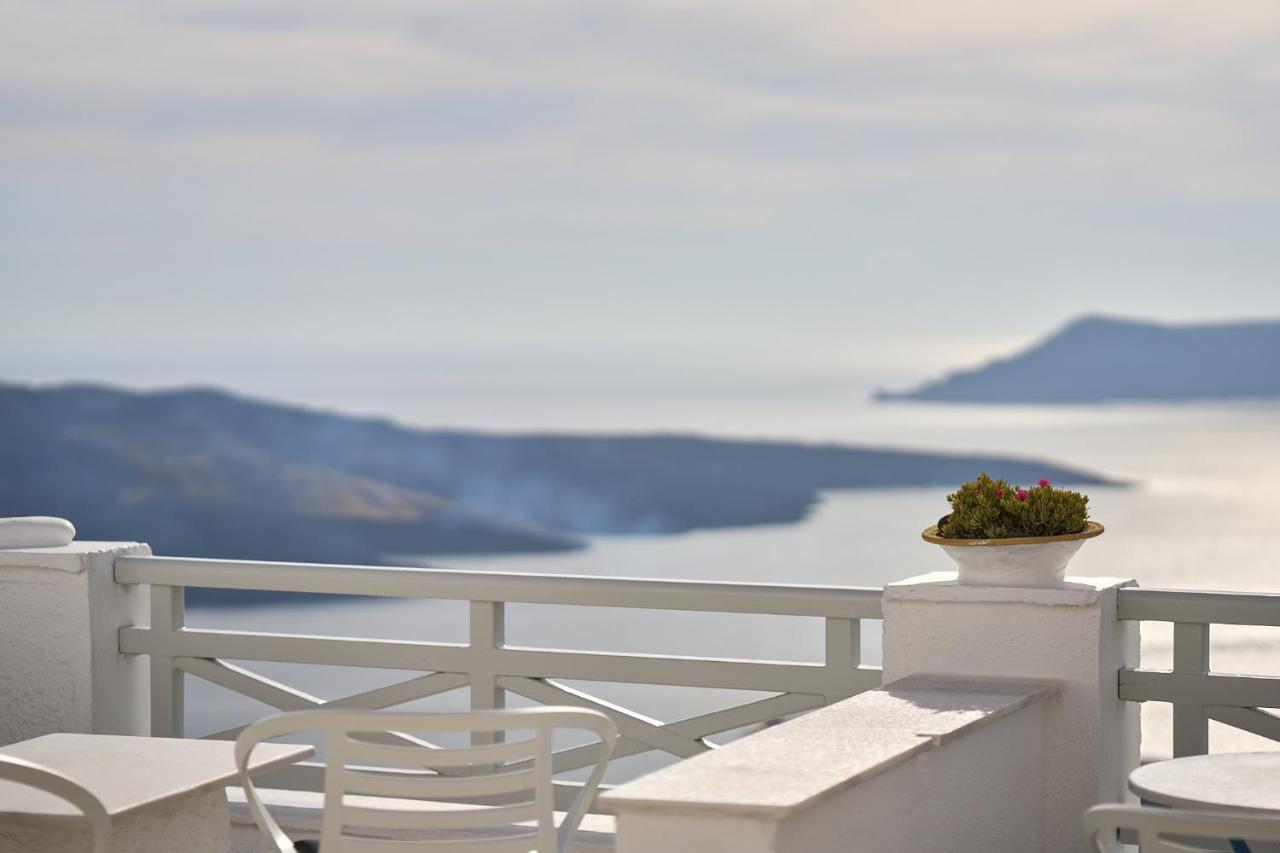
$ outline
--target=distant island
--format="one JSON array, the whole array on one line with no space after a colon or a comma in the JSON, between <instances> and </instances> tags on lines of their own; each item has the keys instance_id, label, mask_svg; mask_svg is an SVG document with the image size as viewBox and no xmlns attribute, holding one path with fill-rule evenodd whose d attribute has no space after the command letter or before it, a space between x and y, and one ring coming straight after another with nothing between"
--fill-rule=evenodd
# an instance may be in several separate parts
<instances>
[{"instance_id":1,"label":"distant island","mask_svg":"<svg viewBox=\"0 0 1280 853\"><path fill-rule=\"evenodd\" d=\"M961 370L903 392L877 391L876 399L968 403L1078 404L1117 401L1155 401L1280 398L1280 321L1268 321L1189 325L1172 325L1092 316L1078 319L1045 340L1020 353L971 369Z\"/></svg>"},{"instance_id":2,"label":"distant island","mask_svg":"<svg viewBox=\"0 0 1280 853\"><path fill-rule=\"evenodd\" d=\"M598 534L666 534L699 529L795 522L805 517L823 490L953 485L982 471L1026 483L1045 476L1062 483L1100 484L1098 475L1034 460L980 455L958 455L792 442L727 440L685 435L497 434L471 431L410 429L383 419L353 417L245 399L219 391L198 389L143 393L90 385L35 387L0 384L0 516L47 514L72 518L82 539L147 540L160 555L385 565L399 555L548 551L581 547L584 536Z\"/></svg>"}]
</instances>

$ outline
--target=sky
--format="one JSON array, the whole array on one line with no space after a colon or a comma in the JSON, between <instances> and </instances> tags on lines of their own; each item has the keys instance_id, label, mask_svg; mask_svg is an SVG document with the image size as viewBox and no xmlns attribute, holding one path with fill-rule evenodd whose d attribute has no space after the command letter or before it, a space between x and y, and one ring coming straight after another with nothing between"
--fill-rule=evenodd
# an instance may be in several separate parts
<instances>
[{"instance_id":1,"label":"sky","mask_svg":"<svg viewBox=\"0 0 1280 853\"><path fill-rule=\"evenodd\" d=\"M1093 0L1045 3L1022 0L630 0L496 3L413 0L166 1L0 0L0 380L93 379L144 385L199 382L257 389L265 376L393 385L405 376L443 387L527 388L548 382L594 390L788 382L794 377L922 376L1015 350L1084 312L1178 321L1280 316L1280 8L1273 1Z\"/></svg>"}]
</instances>

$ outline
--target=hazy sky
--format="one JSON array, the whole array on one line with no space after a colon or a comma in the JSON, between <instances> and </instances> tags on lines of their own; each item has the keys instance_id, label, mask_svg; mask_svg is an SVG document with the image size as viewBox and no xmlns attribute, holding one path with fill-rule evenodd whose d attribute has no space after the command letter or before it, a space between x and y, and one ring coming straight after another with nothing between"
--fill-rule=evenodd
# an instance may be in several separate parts
<instances>
[{"instance_id":1,"label":"hazy sky","mask_svg":"<svg viewBox=\"0 0 1280 853\"><path fill-rule=\"evenodd\" d=\"M0 0L0 277L4 291L0 378L250 382L259 372L334 368L353 381L408 372L452 382L520 382L549 375L590 385L698 382L698 377L924 372L1009 350L1087 310L1175 319L1280 316L1280 8L1273 0L1056 2L657 0L486 3L415 0L136 2Z\"/></svg>"}]
</instances>

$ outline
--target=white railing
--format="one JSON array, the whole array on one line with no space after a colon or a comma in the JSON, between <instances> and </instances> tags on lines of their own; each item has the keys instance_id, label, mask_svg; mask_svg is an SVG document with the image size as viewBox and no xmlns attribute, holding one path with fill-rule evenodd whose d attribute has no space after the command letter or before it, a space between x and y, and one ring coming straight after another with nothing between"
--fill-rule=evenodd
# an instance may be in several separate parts
<instances>
[{"instance_id":1,"label":"white railing","mask_svg":"<svg viewBox=\"0 0 1280 853\"><path fill-rule=\"evenodd\" d=\"M614 758L658 750L684 759L713 748L715 735L822 706L880 685L880 668L861 665L861 620L881 618L881 589L730 583L256 562L130 556L115 559L116 582L151 586L151 624L121 628L118 647L122 653L150 655L152 735L182 736L184 713L184 674L192 675L285 711L322 707L380 709L467 687L473 709L502 708L507 691L541 703L595 708L612 716L621 735ZM507 603L564 605L808 617L825 619L825 653L822 661L800 662L584 651L507 645L504 608ZM465 644L187 628L183 592L188 587L470 601L469 641ZM556 679L745 690L772 694L744 704L676 721L661 722L563 684ZM230 660L297 663L404 670L418 673L403 682L327 701L226 661ZM303 764L287 776L288 788L321 790L320 766ZM589 750L578 746L557 752L554 765L557 773L580 768L590 761ZM242 726L209 735L216 738L234 738ZM572 783L557 783L565 798L572 795Z\"/></svg>"},{"instance_id":2,"label":"white railing","mask_svg":"<svg viewBox=\"0 0 1280 853\"><path fill-rule=\"evenodd\" d=\"M1209 719L1280 742L1280 716L1264 709L1280 707L1280 677L1215 673L1211 669L1210 650L1211 625L1280 626L1280 594L1241 593L1132 588L1119 591L1118 616L1124 620L1173 622L1173 657L1171 670L1125 669L1118 674L1120 699L1171 703L1173 708L1173 755L1178 756L1208 753Z\"/></svg>"}]
</instances>

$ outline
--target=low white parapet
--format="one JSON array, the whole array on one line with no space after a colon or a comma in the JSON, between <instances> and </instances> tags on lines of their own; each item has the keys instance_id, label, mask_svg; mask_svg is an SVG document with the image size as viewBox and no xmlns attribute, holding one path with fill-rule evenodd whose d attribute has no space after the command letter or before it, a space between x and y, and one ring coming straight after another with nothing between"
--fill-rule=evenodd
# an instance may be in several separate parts
<instances>
[{"instance_id":1,"label":"low white parapet","mask_svg":"<svg viewBox=\"0 0 1280 853\"><path fill-rule=\"evenodd\" d=\"M1052 678L1060 681L1060 694L1046 705L1044 753L1045 837L1038 849L1065 853L1090 849L1079 829L1080 814L1097 803L1124 801L1126 775L1138 765L1140 735L1137 703L1121 701L1118 690L1118 670L1139 666L1138 623L1118 619L1118 590L1135 583L1123 578L1068 577L1063 588L1047 589L960 585L954 572L938 572L887 585L883 596L885 681L932 673L972 677Z\"/></svg>"},{"instance_id":2,"label":"low white parapet","mask_svg":"<svg viewBox=\"0 0 1280 853\"><path fill-rule=\"evenodd\" d=\"M148 590L116 584L113 567L116 556L150 554L148 546L139 543L74 541L64 545L0 549L0 702L0 746L54 732L90 732L133 735L149 734L147 659L119 654L117 635L120 627L147 623Z\"/></svg>"},{"instance_id":3,"label":"low white parapet","mask_svg":"<svg viewBox=\"0 0 1280 853\"><path fill-rule=\"evenodd\" d=\"M1040 849L1043 828L1042 759L1044 700L1057 694L1057 682L915 676L885 685L620 786L601 797L601 804L618 817L617 853L820 853L824 851L1023 851Z\"/></svg>"}]
</instances>

